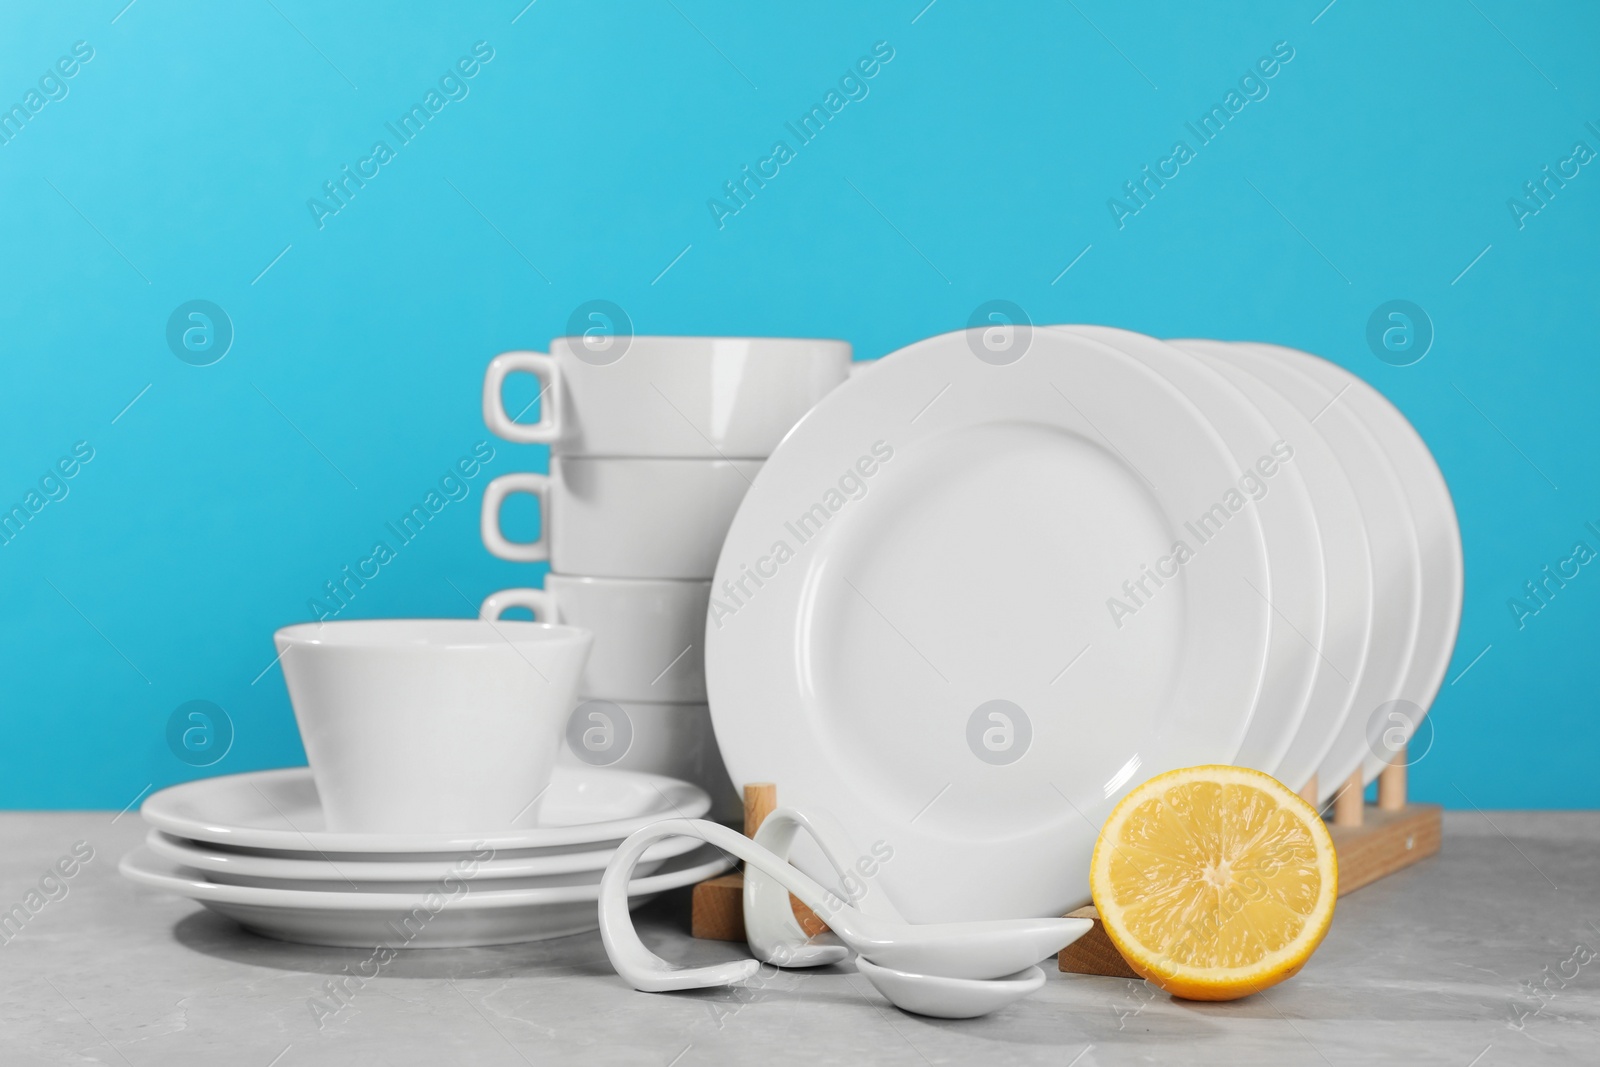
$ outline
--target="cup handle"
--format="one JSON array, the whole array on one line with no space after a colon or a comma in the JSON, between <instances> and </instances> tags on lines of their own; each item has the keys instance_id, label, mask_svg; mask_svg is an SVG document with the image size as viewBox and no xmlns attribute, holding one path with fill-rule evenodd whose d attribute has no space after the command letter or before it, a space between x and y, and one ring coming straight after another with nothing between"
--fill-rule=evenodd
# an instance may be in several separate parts
<instances>
[{"instance_id":1,"label":"cup handle","mask_svg":"<svg viewBox=\"0 0 1600 1067\"><path fill-rule=\"evenodd\" d=\"M526 608L534 614L534 621L552 623L558 622L559 615L555 601L548 590L529 588L512 588L495 592L486 597L480 608L479 618L488 621L499 620L506 610L516 607Z\"/></svg>"},{"instance_id":2,"label":"cup handle","mask_svg":"<svg viewBox=\"0 0 1600 1067\"><path fill-rule=\"evenodd\" d=\"M492 480L485 489L481 507L481 537L488 550L497 557L515 562L536 562L549 560L549 535L552 523L550 480L547 475L529 472L520 472L500 476ZM505 537L500 527L500 512L506 498L516 492L530 493L538 499L540 512L540 536L531 542L512 542Z\"/></svg>"},{"instance_id":3,"label":"cup handle","mask_svg":"<svg viewBox=\"0 0 1600 1067\"><path fill-rule=\"evenodd\" d=\"M513 351L500 354L490 361L484 382L483 409L485 423L494 434L515 443L554 443L561 435L561 374L556 360L547 354L528 351ZM541 415L537 422L529 424L518 423L505 411L503 389L506 377L515 371L533 374L540 381Z\"/></svg>"}]
</instances>

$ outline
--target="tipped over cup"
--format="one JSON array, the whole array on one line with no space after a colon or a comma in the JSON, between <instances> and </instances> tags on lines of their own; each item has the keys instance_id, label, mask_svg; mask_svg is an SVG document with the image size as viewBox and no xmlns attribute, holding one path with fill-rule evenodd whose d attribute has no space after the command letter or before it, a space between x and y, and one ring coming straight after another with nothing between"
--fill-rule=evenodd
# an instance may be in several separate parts
<instances>
[{"instance_id":1,"label":"tipped over cup","mask_svg":"<svg viewBox=\"0 0 1600 1067\"><path fill-rule=\"evenodd\" d=\"M593 634L580 627L527 622L454 619L392 619L304 623L281 628L274 635L299 730L321 801L328 832L468 834L537 826L540 800L547 789Z\"/></svg>"}]
</instances>

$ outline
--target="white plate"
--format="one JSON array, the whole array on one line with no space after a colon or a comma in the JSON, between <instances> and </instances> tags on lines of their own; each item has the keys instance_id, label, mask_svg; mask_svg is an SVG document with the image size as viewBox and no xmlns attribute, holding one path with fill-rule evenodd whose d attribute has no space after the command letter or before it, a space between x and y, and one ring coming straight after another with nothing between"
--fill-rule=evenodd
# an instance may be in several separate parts
<instances>
[{"instance_id":1,"label":"white plate","mask_svg":"<svg viewBox=\"0 0 1600 1067\"><path fill-rule=\"evenodd\" d=\"M1339 458L1311 420L1279 392L1237 363L1230 344L1215 341L1180 340L1171 344L1201 356L1225 374L1250 398L1295 450L1293 464L1305 476L1322 539L1326 572L1327 622L1316 660L1306 678L1311 683L1307 708L1288 750L1271 773L1297 791L1313 777L1335 739L1335 724L1341 720L1365 664L1373 614L1372 561L1359 503Z\"/></svg>"},{"instance_id":2,"label":"white plate","mask_svg":"<svg viewBox=\"0 0 1600 1067\"><path fill-rule=\"evenodd\" d=\"M597 929L599 884L499 891L476 889L471 880L444 881L433 894L313 892L216 884L141 847L123 858L118 869L132 881L194 900L263 936L299 943L378 949L478 946L540 940ZM662 891L694 884L729 868L733 861L712 849L671 860L666 871L629 882L630 903L636 907Z\"/></svg>"},{"instance_id":3,"label":"white plate","mask_svg":"<svg viewBox=\"0 0 1600 1067\"><path fill-rule=\"evenodd\" d=\"M776 781L786 806L830 809L860 848L892 851L875 873L901 913L916 922L1061 914L1088 899L1087 871L1096 833L1114 801L1145 778L1173 767L1234 759L1262 684L1271 613L1261 597L1267 567L1258 518L1246 507L1179 566L1174 543L1196 541L1183 524L1208 509L1239 474L1225 443L1191 401L1150 368L1097 342L1061 331L1035 330L1025 355L1011 363L986 362L976 332L945 334L894 353L829 394L784 438L741 505L719 561L707 633L707 676L715 732L734 782ZM1115 613L1110 602L1161 560L1172 573L1128 614Z\"/></svg>"},{"instance_id":4,"label":"white plate","mask_svg":"<svg viewBox=\"0 0 1600 1067\"><path fill-rule=\"evenodd\" d=\"M1326 572L1322 540L1301 466L1295 462L1293 446L1240 388L1205 359L1145 335L1103 327L1074 326L1071 331L1101 340L1156 370L1192 400L1225 440L1235 460L1236 479L1226 487L1260 518L1268 560L1268 582L1255 590L1272 608L1266 675L1234 763L1276 774L1306 712L1326 626Z\"/></svg>"},{"instance_id":5,"label":"white plate","mask_svg":"<svg viewBox=\"0 0 1600 1067\"><path fill-rule=\"evenodd\" d=\"M201 872L214 881L243 885L281 883L341 891L356 888L396 891L394 884L434 883L452 872L461 861L385 861L366 858L348 858L335 861L318 858L286 857L239 850L172 837L152 829L146 837L145 846L162 858ZM485 858L475 864L476 882L543 879L549 884L579 884L592 879L596 884L615 849L611 846L564 853L548 853ZM692 851L697 845L691 837L665 840L648 852L640 870L649 873L667 859Z\"/></svg>"},{"instance_id":6,"label":"white plate","mask_svg":"<svg viewBox=\"0 0 1600 1067\"><path fill-rule=\"evenodd\" d=\"M1411 706L1387 709L1376 705L1365 709L1366 746L1362 756L1363 780L1370 782L1398 751L1396 728L1408 739L1436 696L1448 668L1458 633L1464 593L1464 562L1458 522L1449 489L1430 449L1404 415L1375 388L1332 362L1292 349L1257 344L1255 348L1286 358L1331 389L1349 388L1340 402L1349 402L1371 429L1399 476L1413 518L1420 555L1420 610L1414 648L1396 697Z\"/></svg>"},{"instance_id":7,"label":"white plate","mask_svg":"<svg viewBox=\"0 0 1600 1067\"><path fill-rule=\"evenodd\" d=\"M1337 386L1331 389L1305 372L1301 360L1285 358L1285 350L1243 343L1232 345L1233 359L1290 399L1314 424L1338 455L1359 501L1372 555L1374 613L1366 660L1349 699L1334 720L1308 724L1307 731L1333 737L1317 773L1319 803L1328 802L1360 763L1366 749L1365 728L1369 713L1397 695L1413 648L1420 605L1419 559L1415 528L1403 487L1382 445Z\"/></svg>"},{"instance_id":8,"label":"white plate","mask_svg":"<svg viewBox=\"0 0 1600 1067\"><path fill-rule=\"evenodd\" d=\"M605 768L557 766L541 806L541 827L475 835L329 833L325 830L321 805L309 768L286 768L197 780L160 791L145 800L140 811L147 823L172 835L198 841L293 854L313 853L324 859L339 859L341 853L391 860L451 859L487 845L500 854L537 850L572 852L575 846L613 844L646 824L667 817L697 818L708 810L711 800L698 786L668 777Z\"/></svg>"}]
</instances>

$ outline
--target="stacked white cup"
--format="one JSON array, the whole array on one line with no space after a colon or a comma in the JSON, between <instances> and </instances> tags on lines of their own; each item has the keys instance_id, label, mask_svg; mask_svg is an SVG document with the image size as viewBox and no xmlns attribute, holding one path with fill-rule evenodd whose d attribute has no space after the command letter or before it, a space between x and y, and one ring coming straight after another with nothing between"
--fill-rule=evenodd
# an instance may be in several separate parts
<instances>
[{"instance_id":1,"label":"stacked white cup","mask_svg":"<svg viewBox=\"0 0 1600 1067\"><path fill-rule=\"evenodd\" d=\"M849 375L852 349L843 341L775 338L659 337L608 335L556 338L547 353L505 352L491 361L484 385L484 417L489 429L509 441L550 445L550 474L516 473L499 476L484 490L482 537L491 554L510 561L551 563L545 587L504 589L485 598L479 615L493 620L512 607L528 608L538 620L578 625L595 633L561 760L666 774L696 783L712 793L717 817L735 818L741 805L716 748L706 697L703 652L711 579L732 515L770 452L812 405ZM507 496L521 491L539 499L541 534L534 542L512 542L501 531L500 510ZM534 375L542 386L539 421L520 424L506 413L503 396L505 378L516 371Z\"/></svg>"}]
</instances>

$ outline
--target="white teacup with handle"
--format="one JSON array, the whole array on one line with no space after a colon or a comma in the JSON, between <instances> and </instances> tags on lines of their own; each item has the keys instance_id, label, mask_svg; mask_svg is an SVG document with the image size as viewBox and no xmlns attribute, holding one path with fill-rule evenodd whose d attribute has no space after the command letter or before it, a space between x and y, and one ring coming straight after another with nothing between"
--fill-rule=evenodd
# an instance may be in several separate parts
<instances>
[{"instance_id":1,"label":"white teacup with handle","mask_svg":"<svg viewBox=\"0 0 1600 1067\"><path fill-rule=\"evenodd\" d=\"M697 784L711 796L713 806L707 817L719 821L736 821L742 816L743 804L738 790L734 787L717 747L709 709L706 704L654 703L581 697L568 722L565 743L557 764L597 766L664 775Z\"/></svg>"},{"instance_id":2,"label":"white teacup with handle","mask_svg":"<svg viewBox=\"0 0 1600 1067\"><path fill-rule=\"evenodd\" d=\"M551 444L567 455L748 459L764 459L794 424L825 395L848 377L852 347L844 341L787 338L631 336L624 333L553 339L549 354L526 351L506 352L492 359L484 382L483 409L486 424L496 434L512 442ZM539 378L541 402L538 422L520 424L506 410L502 393L506 377L519 371Z\"/></svg>"},{"instance_id":3,"label":"white teacup with handle","mask_svg":"<svg viewBox=\"0 0 1600 1067\"><path fill-rule=\"evenodd\" d=\"M579 685L580 696L626 702L703 704L707 702L704 665L704 639L711 583L707 581L602 578L551 573L546 576L545 588L511 588L489 595L480 606L481 619L498 619L511 608L527 608L537 620L579 626L594 633L594 645Z\"/></svg>"},{"instance_id":4,"label":"white teacup with handle","mask_svg":"<svg viewBox=\"0 0 1600 1067\"><path fill-rule=\"evenodd\" d=\"M760 460L584 457L553 455L550 474L523 472L501 475L486 486L481 507L481 535L488 550L499 558L520 562L550 561L557 572L601 577L632 578L708 579L713 575L722 544L737 508L764 463ZM533 541L513 541L504 535L500 515L506 499L521 492L539 500L541 535Z\"/></svg>"}]
</instances>

